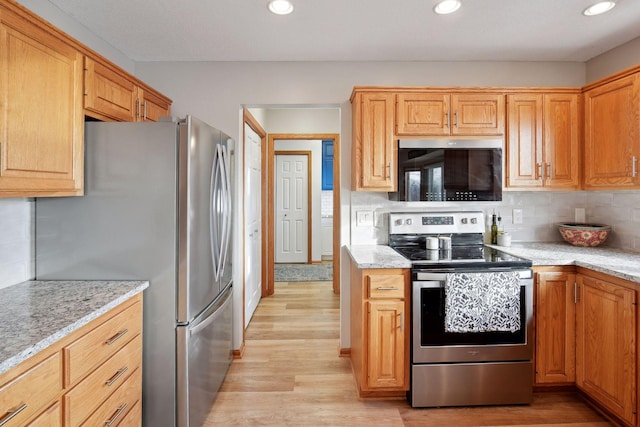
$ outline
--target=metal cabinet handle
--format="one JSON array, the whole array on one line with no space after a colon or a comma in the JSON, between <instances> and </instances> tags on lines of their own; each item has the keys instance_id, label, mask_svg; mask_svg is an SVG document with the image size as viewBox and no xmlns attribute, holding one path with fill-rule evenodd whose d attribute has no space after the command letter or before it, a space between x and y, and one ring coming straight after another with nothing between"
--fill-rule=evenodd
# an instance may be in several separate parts
<instances>
[{"instance_id":1,"label":"metal cabinet handle","mask_svg":"<svg viewBox=\"0 0 640 427\"><path fill-rule=\"evenodd\" d=\"M128 329L125 329L119 332L115 335L104 342L104 344L111 345L114 343L127 333L128 333Z\"/></svg>"},{"instance_id":2,"label":"metal cabinet handle","mask_svg":"<svg viewBox=\"0 0 640 427\"><path fill-rule=\"evenodd\" d=\"M136 112L135 114L136 118L140 118L140 100L138 97L136 100Z\"/></svg>"},{"instance_id":3,"label":"metal cabinet handle","mask_svg":"<svg viewBox=\"0 0 640 427\"><path fill-rule=\"evenodd\" d=\"M458 116L457 109L454 113L455 118L454 123L454 125L457 129L458 125Z\"/></svg>"},{"instance_id":4,"label":"metal cabinet handle","mask_svg":"<svg viewBox=\"0 0 640 427\"><path fill-rule=\"evenodd\" d=\"M449 128L450 126L449 112L448 111L445 113L446 117L446 127Z\"/></svg>"},{"instance_id":5,"label":"metal cabinet handle","mask_svg":"<svg viewBox=\"0 0 640 427\"><path fill-rule=\"evenodd\" d=\"M542 177L543 171L542 164L540 163L536 163L535 170L535 179L537 180L542 178L543 180L543 175Z\"/></svg>"},{"instance_id":6,"label":"metal cabinet handle","mask_svg":"<svg viewBox=\"0 0 640 427\"><path fill-rule=\"evenodd\" d=\"M9 409L1 419L0 417L0 427L5 425L6 424L21 412L25 410L27 408L27 404L26 403L22 403L19 407L13 409Z\"/></svg>"},{"instance_id":7,"label":"metal cabinet handle","mask_svg":"<svg viewBox=\"0 0 640 427\"><path fill-rule=\"evenodd\" d=\"M120 417L127 407L127 403L125 403L116 409L116 411L113 416L105 421L105 425L110 426Z\"/></svg>"},{"instance_id":8,"label":"metal cabinet handle","mask_svg":"<svg viewBox=\"0 0 640 427\"><path fill-rule=\"evenodd\" d=\"M391 177L391 165L392 164L388 163L385 169L387 173L386 174L385 178L387 179Z\"/></svg>"},{"instance_id":9,"label":"metal cabinet handle","mask_svg":"<svg viewBox=\"0 0 640 427\"><path fill-rule=\"evenodd\" d=\"M550 162L546 164L547 169L546 170L546 177L549 179L551 179L552 175L552 163Z\"/></svg>"},{"instance_id":10,"label":"metal cabinet handle","mask_svg":"<svg viewBox=\"0 0 640 427\"><path fill-rule=\"evenodd\" d=\"M580 301L579 292L579 287L577 283L578 282L574 282L574 303L576 304Z\"/></svg>"},{"instance_id":11,"label":"metal cabinet handle","mask_svg":"<svg viewBox=\"0 0 640 427\"><path fill-rule=\"evenodd\" d=\"M129 368L125 366L119 370L109 379L105 381L106 386L110 386L116 382L128 369Z\"/></svg>"},{"instance_id":12,"label":"metal cabinet handle","mask_svg":"<svg viewBox=\"0 0 640 427\"><path fill-rule=\"evenodd\" d=\"M404 318L404 312L401 312L400 315L400 330L401 334L403 332Z\"/></svg>"},{"instance_id":13,"label":"metal cabinet handle","mask_svg":"<svg viewBox=\"0 0 640 427\"><path fill-rule=\"evenodd\" d=\"M147 118L147 102L145 99L144 103L144 107L143 110L144 114L144 118L143 118L146 122Z\"/></svg>"},{"instance_id":14,"label":"metal cabinet handle","mask_svg":"<svg viewBox=\"0 0 640 427\"><path fill-rule=\"evenodd\" d=\"M400 288L393 286L391 287L381 287L375 288L380 291L394 290L398 290Z\"/></svg>"},{"instance_id":15,"label":"metal cabinet handle","mask_svg":"<svg viewBox=\"0 0 640 427\"><path fill-rule=\"evenodd\" d=\"M637 175L637 160L638 160L636 156L632 156L632 177L634 177L634 179Z\"/></svg>"}]
</instances>

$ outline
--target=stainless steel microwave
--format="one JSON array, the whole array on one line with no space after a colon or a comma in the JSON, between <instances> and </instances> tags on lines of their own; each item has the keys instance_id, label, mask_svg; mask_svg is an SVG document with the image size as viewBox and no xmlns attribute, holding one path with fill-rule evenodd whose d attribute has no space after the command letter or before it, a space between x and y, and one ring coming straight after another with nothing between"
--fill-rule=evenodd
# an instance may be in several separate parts
<instances>
[{"instance_id":1,"label":"stainless steel microwave","mask_svg":"<svg viewBox=\"0 0 640 427\"><path fill-rule=\"evenodd\" d=\"M390 200L405 201L502 201L502 159L503 139L452 139L398 140L398 161L397 166L398 192L389 193Z\"/></svg>"}]
</instances>

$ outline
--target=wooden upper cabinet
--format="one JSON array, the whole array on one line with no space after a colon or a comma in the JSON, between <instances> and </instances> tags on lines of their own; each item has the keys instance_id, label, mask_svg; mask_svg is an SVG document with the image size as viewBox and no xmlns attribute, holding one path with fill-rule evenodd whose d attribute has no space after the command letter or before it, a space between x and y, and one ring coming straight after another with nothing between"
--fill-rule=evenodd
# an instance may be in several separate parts
<instances>
[{"instance_id":1,"label":"wooden upper cabinet","mask_svg":"<svg viewBox=\"0 0 640 427\"><path fill-rule=\"evenodd\" d=\"M160 117L170 115L171 100L149 89L143 88L127 74L123 71L87 56L84 60L84 103L85 113L89 116L107 121L157 121Z\"/></svg>"},{"instance_id":2,"label":"wooden upper cabinet","mask_svg":"<svg viewBox=\"0 0 640 427\"><path fill-rule=\"evenodd\" d=\"M102 119L122 121L135 121L137 114L136 108L137 94L137 89L134 83L121 73L88 57L84 57L84 105L87 115Z\"/></svg>"},{"instance_id":3,"label":"wooden upper cabinet","mask_svg":"<svg viewBox=\"0 0 640 427\"><path fill-rule=\"evenodd\" d=\"M436 92L406 92L396 94L396 135L401 136L451 136L502 135L504 131L504 95L489 93L456 93L452 94Z\"/></svg>"},{"instance_id":4,"label":"wooden upper cabinet","mask_svg":"<svg viewBox=\"0 0 640 427\"><path fill-rule=\"evenodd\" d=\"M584 118L585 128L584 143L585 147L584 164L584 188L589 189L622 188L640 188L640 179L638 175L638 159L640 155L640 72L586 90L584 94Z\"/></svg>"},{"instance_id":5,"label":"wooden upper cabinet","mask_svg":"<svg viewBox=\"0 0 640 427\"><path fill-rule=\"evenodd\" d=\"M78 51L56 35L54 30L46 31L40 26L33 24L1 5L0 10L0 155L0 197L24 197L81 195L83 191L83 121L82 98L82 56Z\"/></svg>"},{"instance_id":6,"label":"wooden upper cabinet","mask_svg":"<svg viewBox=\"0 0 640 427\"><path fill-rule=\"evenodd\" d=\"M397 145L394 140L394 94L386 92L358 92L352 99L353 134L352 147L352 162L354 166L352 170L352 185L355 190L388 191L396 191L397 183L395 173L397 154Z\"/></svg>"},{"instance_id":7,"label":"wooden upper cabinet","mask_svg":"<svg viewBox=\"0 0 640 427\"><path fill-rule=\"evenodd\" d=\"M410 93L400 93L396 95L396 123L397 125L396 134L401 136L438 135L445 136L450 134L450 95L437 93L426 93L412 92Z\"/></svg>"},{"instance_id":8,"label":"wooden upper cabinet","mask_svg":"<svg viewBox=\"0 0 640 427\"><path fill-rule=\"evenodd\" d=\"M170 116L170 108L171 102L167 99L152 91L143 89L139 87L137 91L138 97L138 120L148 122L157 122L162 117Z\"/></svg>"},{"instance_id":9,"label":"wooden upper cabinet","mask_svg":"<svg viewBox=\"0 0 640 427\"><path fill-rule=\"evenodd\" d=\"M580 98L578 93L524 93L507 95L507 187L520 188L575 189L579 187Z\"/></svg>"}]
</instances>

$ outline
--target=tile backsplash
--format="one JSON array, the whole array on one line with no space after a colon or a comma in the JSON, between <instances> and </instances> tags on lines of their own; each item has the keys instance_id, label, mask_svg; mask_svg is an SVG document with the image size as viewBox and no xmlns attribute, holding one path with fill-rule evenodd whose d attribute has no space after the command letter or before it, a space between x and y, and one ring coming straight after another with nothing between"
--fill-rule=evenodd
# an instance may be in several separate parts
<instances>
[{"instance_id":1,"label":"tile backsplash","mask_svg":"<svg viewBox=\"0 0 640 427\"><path fill-rule=\"evenodd\" d=\"M605 245L640 252L640 191L634 191L577 191L557 192L553 191L529 192L504 191L502 202L453 203L425 202L399 202L389 201L386 193L366 192L351 192L351 244L386 244L388 239L388 212L414 211L480 210L484 212L488 229L493 211L502 216L503 229L511 233L513 242L550 242L563 240L557 230L556 223L575 221L576 208L585 208L586 221L612 225L613 232ZM356 226L356 215L358 211L373 212L373 226ZM513 209L521 209L523 214L523 224L513 224Z\"/></svg>"},{"instance_id":2,"label":"tile backsplash","mask_svg":"<svg viewBox=\"0 0 640 427\"><path fill-rule=\"evenodd\" d=\"M35 276L34 249L34 216L35 202L31 199L0 199L0 288L2 288L31 279Z\"/></svg>"}]
</instances>

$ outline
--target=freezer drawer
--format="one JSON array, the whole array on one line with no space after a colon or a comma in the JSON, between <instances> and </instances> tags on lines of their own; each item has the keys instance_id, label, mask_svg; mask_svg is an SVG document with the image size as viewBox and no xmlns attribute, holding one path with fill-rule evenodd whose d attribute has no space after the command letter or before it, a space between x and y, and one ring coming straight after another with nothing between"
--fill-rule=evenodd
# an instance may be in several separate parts
<instances>
[{"instance_id":1,"label":"freezer drawer","mask_svg":"<svg viewBox=\"0 0 640 427\"><path fill-rule=\"evenodd\" d=\"M232 359L232 288L230 285L203 313L187 326L178 326L176 330L178 347L177 356L177 414L176 427L198 427L203 424L222 383Z\"/></svg>"}]
</instances>

